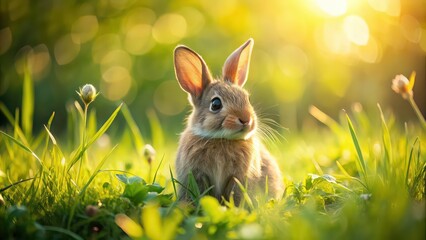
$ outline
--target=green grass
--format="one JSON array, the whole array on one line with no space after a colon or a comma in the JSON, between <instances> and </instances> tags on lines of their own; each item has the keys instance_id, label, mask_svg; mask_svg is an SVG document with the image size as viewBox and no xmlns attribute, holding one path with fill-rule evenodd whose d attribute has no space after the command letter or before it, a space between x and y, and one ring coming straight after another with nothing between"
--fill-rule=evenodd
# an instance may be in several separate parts
<instances>
[{"instance_id":1,"label":"green grass","mask_svg":"<svg viewBox=\"0 0 426 240\"><path fill-rule=\"evenodd\" d=\"M0 238L5 239L116 239L123 238L146 239L425 239L425 187L426 175L425 132L418 123L401 124L393 114L384 114L379 106L376 112L369 115L358 108L342 114L340 120L334 120L313 106L310 111L312 116L324 124L309 131L296 133L284 132L286 140L271 147L278 160L283 173L286 190L282 199L276 201L267 199L261 195L251 200L247 194L240 208L235 206L232 201L223 206L216 200L200 192L194 183L189 190L195 203L189 204L175 201L176 189L180 184L173 179L174 158L176 147L176 136L166 136L154 111L147 112L152 135L143 137L126 105L119 105L106 122L97 127L94 106L90 106L87 113L77 102L68 109L67 135L57 139L50 128L55 122L54 113L39 134L33 134L31 117L33 112L32 85L26 85L24 91L23 112L17 111L13 114L0 103L0 109L9 121L9 126L0 131ZM123 134L109 137L108 133L114 132L114 120L118 114L123 114L127 127ZM149 162L143 150L144 144L151 142L157 153Z\"/></svg>"}]
</instances>

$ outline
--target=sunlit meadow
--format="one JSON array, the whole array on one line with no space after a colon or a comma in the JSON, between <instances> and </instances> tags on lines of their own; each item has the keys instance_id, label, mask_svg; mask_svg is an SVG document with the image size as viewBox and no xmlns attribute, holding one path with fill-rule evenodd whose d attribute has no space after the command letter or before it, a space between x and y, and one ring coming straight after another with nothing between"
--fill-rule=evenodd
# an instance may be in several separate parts
<instances>
[{"instance_id":1,"label":"sunlit meadow","mask_svg":"<svg viewBox=\"0 0 426 240\"><path fill-rule=\"evenodd\" d=\"M94 1L0 0L0 239L425 239L426 125L425 63L426 43L426 9L424 1L380 0L194 1L110 0ZM266 199L266 194L251 198L247 195L239 207L228 201L224 206L195 187L191 188L191 203L176 202L175 158L179 133L185 128L185 117L191 109L185 93L178 87L173 68L173 49L179 44L187 45L202 55L215 76L219 76L226 57L250 37L255 40L248 81L245 87L251 94L251 100L261 121L270 128L263 135L263 141L278 161L287 188L281 199Z\"/></svg>"}]
</instances>

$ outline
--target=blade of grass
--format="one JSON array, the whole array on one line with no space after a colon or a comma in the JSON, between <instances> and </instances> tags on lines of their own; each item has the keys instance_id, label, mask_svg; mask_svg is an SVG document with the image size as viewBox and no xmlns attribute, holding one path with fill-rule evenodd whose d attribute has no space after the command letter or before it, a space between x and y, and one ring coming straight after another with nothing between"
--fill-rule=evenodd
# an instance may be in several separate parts
<instances>
[{"instance_id":1,"label":"blade of grass","mask_svg":"<svg viewBox=\"0 0 426 240\"><path fill-rule=\"evenodd\" d=\"M43 168L45 168L43 163L39 157L28 147L26 146L20 141L13 137L2 131L0 131L1 135L2 134L11 140L15 143L21 148L32 155L33 155Z\"/></svg>"},{"instance_id":2,"label":"blade of grass","mask_svg":"<svg viewBox=\"0 0 426 240\"><path fill-rule=\"evenodd\" d=\"M152 183L154 183L156 179L157 175L157 174L164 159L164 154L160 161L156 170L154 176Z\"/></svg>"},{"instance_id":3,"label":"blade of grass","mask_svg":"<svg viewBox=\"0 0 426 240\"><path fill-rule=\"evenodd\" d=\"M200 194L200 190L194 176L192 172L191 171L188 175L188 190L189 188L191 195L192 193L193 200L197 199Z\"/></svg>"},{"instance_id":4,"label":"blade of grass","mask_svg":"<svg viewBox=\"0 0 426 240\"><path fill-rule=\"evenodd\" d=\"M49 136L51 140L52 138L52 142L55 146L56 144L56 140L50 132L49 130L55 114L55 112L54 111L48 121L47 126L45 124L44 126L48 134L47 135L45 139L45 147L42 156L43 161L47 160L46 159L46 156L48 149ZM51 161L51 166L53 166L53 160L54 158L52 156Z\"/></svg>"},{"instance_id":5,"label":"blade of grass","mask_svg":"<svg viewBox=\"0 0 426 240\"><path fill-rule=\"evenodd\" d=\"M29 68L27 66L24 71L23 91L22 102L22 127L25 135L28 139L32 137L32 126L33 122L34 104L34 89L33 82Z\"/></svg>"},{"instance_id":6,"label":"blade of grass","mask_svg":"<svg viewBox=\"0 0 426 240\"><path fill-rule=\"evenodd\" d=\"M139 155L141 156L143 155L143 151L144 141L141 133L140 130L137 125L129 110L127 105L125 104L123 104L122 111L121 111L127 124L130 129L130 132L133 138L135 146Z\"/></svg>"},{"instance_id":7,"label":"blade of grass","mask_svg":"<svg viewBox=\"0 0 426 240\"><path fill-rule=\"evenodd\" d=\"M11 184L5 187L0 189L0 193L1 193L14 186L21 184L21 183L29 181L35 179L35 177L31 177L33 178L24 179L17 182Z\"/></svg>"},{"instance_id":8,"label":"blade of grass","mask_svg":"<svg viewBox=\"0 0 426 240\"><path fill-rule=\"evenodd\" d=\"M90 184L99 172L101 167L103 166L105 162L116 148L119 145L115 145L108 153L99 163L92 174L89 179L83 187L79 194L79 197L82 197L84 194L86 190Z\"/></svg>"},{"instance_id":9,"label":"blade of grass","mask_svg":"<svg viewBox=\"0 0 426 240\"><path fill-rule=\"evenodd\" d=\"M356 134L352 123L348 115L346 113L347 121L352 139L358 156L358 162L357 166L359 166L359 170L362 175L363 175L365 181L366 179L366 166L365 162L361 149L358 139Z\"/></svg>"},{"instance_id":10,"label":"blade of grass","mask_svg":"<svg viewBox=\"0 0 426 240\"><path fill-rule=\"evenodd\" d=\"M72 166L80 160L86 150L101 136L106 132L116 117L122 106L122 104L120 104L111 115L108 119L102 126L89 141L88 141L86 145L81 145L80 144L79 149L71 160L68 165L67 170L68 172L72 167Z\"/></svg>"},{"instance_id":11,"label":"blade of grass","mask_svg":"<svg viewBox=\"0 0 426 240\"><path fill-rule=\"evenodd\" d=\"M52 226L43 226L44 229L48 231L52 231L61 233L70 237L77 240L84 240L84 239L75 233L66 229L58 227Z\"/></svg>"},{"instance_id":12,"label":"blade of grass","mask_svg":"<svg viewBox=\"0 0 426 240\"><path fill-rule=\"evenodd\" d=\"M344 131L340 125L332 118L322 111L315 106L311 105L309 108L309 113L315 118L322 123L328 127L338 136L342 136L344 132Z\"/></svg>"},{"instance_id":13,"label":"blade of grass","mask_svg":"<svg viewBox=\"0 0 426 240\"><path fill-rule=\"evenodd\" d=\"M163 130L160 123L158 118L154 110L150 109L147 113L151 129L152 139L153 144L155 148L161 148L163 145L164 147L164 135Z\"/></svg>"},{"instance_id":14,"label":"blade of grass","mask_svg":"<svg viewBox=\"0 0 426 240\"><path fill-rule=\"evenodd\" d=\"M176 195L176 199L178 198L177 194L176 183L175 185L175 180L170 164L169 166L169 170L171 178L172 184L174 191L175 197Z\"/></svg>"},{"instance_id":15,"label":"blade of grass","mask_svg":"<svg viewBox=\"0 0 426 240\"><path fill-rule=\"evenodd\" d=\"M235 181L239 187L243 194L244 199L247 203L249 208L251 209L249 210L253 210L254 208L254 206L252 201L249 195L248 194L246 187L244 187L240 181L236 178L234 178Z\"/></svg>"},{"instance_id":16,"label":"blade of grass","mask_svg":"<svg viewBox=\"0 0 426 240\"><path fill-rule=\"evenodd\" d=\"M67 131L68 141L67 145L69 149L74 149L79 138L79 131L77 131L77 119L78 119L76 111L72 104L68 104L66 105L67 115Z\"/></svg>"},{"instance_id":17,"label":"blade of grass","mask_svg":"<svg viewBox=\"0 0 426 240\"><path fill-rule=\"evenodd\" d=\"M387 126L383 112L379 104L377 104L377 106L379 110L381 118L382 132L382 139L385 150L385 154L384 165L382 170L385 175L385 177L389 176L389 167L392 162L392 151L391 153L392 148L390 135L389 130Z\"/></svg>"},{"instance_id":18,"label":"blade of grass","mask_svg":"<svg viewBox=\"0 0 426 240\"><path fill-rule=\"evenodd\" d=\"M410 154L409 154L407 166L406 171L405 182L407 187L409 186L408 179L409 177L409 173L412 161L414 149L417 142L419 142L419 138L417 137L411 147Z\"/></svg>"},{"instance_id":19,"label":"blade of grass","mask_svg":"<svg viewBox=\"0 0 426 240\"><path fill-rule=\"evenodd\" d=\"M0 102L0 110L4 115L6 118L10 123L14 129L15 133L21 139L25 145L28 145L28 141L25 136L22 130L16 122L13 116L2 102Z\"/></svg>"}]
</instances>

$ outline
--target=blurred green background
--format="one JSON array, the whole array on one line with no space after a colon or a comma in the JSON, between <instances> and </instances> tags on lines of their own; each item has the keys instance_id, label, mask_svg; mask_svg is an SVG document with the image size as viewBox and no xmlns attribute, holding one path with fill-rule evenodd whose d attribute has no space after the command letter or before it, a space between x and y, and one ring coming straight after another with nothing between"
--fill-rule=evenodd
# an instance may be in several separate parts
<instances>
[{"instance_id":1,"label":"blurred green background","mask_svg":"<svg viewBox=\"0 0 426 240\"><path fill-rule=\"evenodd\" d=\"M152 110L156 112L166 131L176 138L184 126L183 121L189 110L186 94L179 88L174 75L172 56L173 50L178 43L188 45L204 57L214 76L219 76L223 62L230 53L250 37L255 40L249 79L246 88L251 92L253 105L264 116L271 118L292 131L305 130L319 123L309 115L309 106L314 105L331 116L338 116L341 109L350 109L353 103L360 103L367 112L377 112L376 103L381 103L383 110L393 110L401 121L417 121L410 105L390 89L391 81L396 74L403 74L408 77L413 70L418 73L413 96L424 114L426 109L425 81L426 25L426 5L424 0L293 0L249 1L227 0L208 1L114 0L84 1L70 0L0 0L0 99L11 111L20 106L22 97L23 69L26 64L30 67L35 87L35 98L34 127L39 130L46 123L52 112L56 112L53 128L58 133L66 128L66 108L78 97L75 91L85 83L92 83L103 93L91 107L96 109L99 121L105 120L120 101L127 103L143 133L148 132L146 112ZM2 115L0 124L5 126L6 120Z\"/></svg>"}]
</instances>

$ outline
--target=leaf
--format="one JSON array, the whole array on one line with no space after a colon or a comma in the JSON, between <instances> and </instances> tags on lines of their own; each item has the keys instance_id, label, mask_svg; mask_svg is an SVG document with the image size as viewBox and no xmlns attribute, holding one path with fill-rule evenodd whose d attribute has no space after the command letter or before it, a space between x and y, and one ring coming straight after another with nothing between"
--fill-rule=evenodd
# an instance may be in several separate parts
<instances>
[{"instance_id":1,"label":"leaf","mask_svg":"<svg viewBox=\"0 0 426 240\"><path fill-rule=\"evenodd\" d=\"M123 193L122 196L127 198L137 205L137 204L142 203L145 201L149 191L148 187L144 184L140 182L134 182L136 183L127 184Z\"/></svg>"},{"instance_id":2,"label":"leaf","mask_svg":"<svg viewBox=\"0 0 426 240\"><path fill-rule=\"evenodd\" d=\"M213 223L217 223L221 221L224 217L224 212L227 210L222 206L220 205L217 199L211 196L205 196L200 199L200 204L203 210L204 215L210 218L211 222Z\"/></svg>"},{"instance_id":3,"label":"leaf","mask_svg":"<svg viewBox=\"0 0 426 240\"><path fill-rule=\"evenodd\" d=\"M122 174L116 174L116 176L118 179L119 180L124 183L127 184L129 183L126 175Z\"/></svg>"},{"instance_id":4,"label":"leaf","mask_svg":"<svg viewBox=\"0 0 426 240\"><path fill-rule=\"evenodd\" d=\"M160 185L157 183L152 183L154 184L149 184L147 185L149 192L152 192L161 193L165 188Z\"/></svg>"},{"instance_id":5,"label":"leaf","mask_svg":"<svg viewBox=\"0 0 426 240\"><path fill-rule=\"evenodd\" d=\"M336 184L337 182L336 183L336 178L331 175L327 174L325 174L321 177L328 182Z\"/></svg>"},{"instance_id":6,"label":"leaf","mask_svg":"<svg viewBox=\"0 0 426 240\"><path fill-rule=\"evenodd\" d=\"M133 176L127 179L129 184L137 183L141 183L145 185L146 183L147 182L143 179L137 176Z\"/></svg>"}]
</instances>

